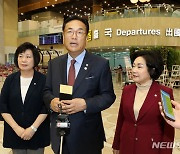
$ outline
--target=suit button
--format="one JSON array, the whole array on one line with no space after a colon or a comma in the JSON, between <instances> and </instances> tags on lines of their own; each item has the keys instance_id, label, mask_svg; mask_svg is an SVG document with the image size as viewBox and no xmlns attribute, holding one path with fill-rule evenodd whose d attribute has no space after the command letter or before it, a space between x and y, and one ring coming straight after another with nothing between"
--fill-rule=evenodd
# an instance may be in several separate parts
<instances>
[{"instance_id":1,"label":"suit button","mask_svg":"<svg viewBox=\"0 0 180 154\"><path fill-rule=\"evenodd\" d=\"M135 128L137 125L138 124L134 124Z\"/></svg>"},{"instance_id":2,"label":"suit button","mask_svg":"<svg viewBox=\"0 0 180 154\"><path fill-rule=\"evenodd\" d=\"M138 139L139 138L135 138L136 142Z\"/></svg>"}]
</instances>

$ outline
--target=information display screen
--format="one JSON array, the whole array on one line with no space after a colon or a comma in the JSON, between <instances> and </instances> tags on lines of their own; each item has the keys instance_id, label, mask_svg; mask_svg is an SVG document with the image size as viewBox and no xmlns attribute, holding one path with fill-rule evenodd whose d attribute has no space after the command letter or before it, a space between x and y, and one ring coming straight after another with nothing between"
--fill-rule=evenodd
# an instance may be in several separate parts
<instances>
[{"instance_id":1,"label":"information display screen","mask_svg":"<svg viewBox=\"0 0 180 154\"><path fill-rule=\"evenodd\" d=\"M39 35L39 45L43 45L58 44L62 44L63 42L62 33L54 33L56 34L51 34Z\"/></svg>"}]
</instances>

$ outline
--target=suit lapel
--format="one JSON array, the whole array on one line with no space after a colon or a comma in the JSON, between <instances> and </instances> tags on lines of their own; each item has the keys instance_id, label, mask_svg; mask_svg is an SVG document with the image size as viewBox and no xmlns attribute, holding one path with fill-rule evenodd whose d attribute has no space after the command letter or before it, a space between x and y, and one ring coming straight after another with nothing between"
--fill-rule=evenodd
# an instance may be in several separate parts
<instances>
[{"instance_id":1,"label":"suit lapel","mask_svg":"<svg viewBox=\"0 0 180 154\"><path fill-rule=\"evenodd\" d=\"M142 107L141 108L139 112L139 115L137 120L139 120L147 113L150 108L151 110L152 105L156 102L158 102L157 98L158 99L159 97L157 96L161 93L159 93L160 89L157 83L155 82L153 82L150 88L146 98L145 99L145 100Z\"/></svg>"},{"instance_id":2,"label":"suit lapel","mask_svg":"<svg viewBox=\"0 0 180 154\"><path fill-rule=\"evenodd\" d=\"M134 106L133 108L135 96L136 90L136 86L134 83L131 88L129 94L128 92L128 97L127 95L125 99L128 98L128 107L130 115L135 122L136 120L135 121L134 110Z\"/></svg>"},{"instance_id":3,"label":"suit lapel","mask_svg":"<svg viewBox=\"0 0 180 154\"><path fill-rule=\"evenodd\" d=\"M78 74L75 81L73 89L73 93L75 93L75 92L78 88L81 82L82 82L86 75L91 69L93 60L91 60L91 58L90 54L86 51L86 53L82 64Z\"/></svg>"},{"instance_id":4,"label":"suit lapel","mask_svg":"<svg viewBox=\"0 0 180 154\"><path fill-rule=\"evenodd\" d=\"M17 102L19 102L22 104L20 105L23 105L21 93L21 89L20 80L20 70L15 78L15 82L17 86L17 98L21 99Z\"/></svg>"},{"instance_id":5,"label":"suit lapel","mask_svg":"<svg viewBox=\"0 0 180 154\"><path fill-rule=\"evenodd\" d=\"M60 77L59 80L60 78L60 83L67 85L67 64L68 54L65 55L61 58L63 59L59 61L59 63L60 69L56 71L59 72Z\"/></svg>"},{"instance_id":6,"label":"suit lapel","mask_svg":"<svg viewBox=\"0 0 180 154\"><path fill-rule=\"evenodd\" d=\"M36 88L39 78L39 76L38 76L36 71L34 71L34 75L32 80L29 86L25 99L24 104L27 102L28 102L28 101L31 96L33 92Z\"/></svg>"}]
</instances>

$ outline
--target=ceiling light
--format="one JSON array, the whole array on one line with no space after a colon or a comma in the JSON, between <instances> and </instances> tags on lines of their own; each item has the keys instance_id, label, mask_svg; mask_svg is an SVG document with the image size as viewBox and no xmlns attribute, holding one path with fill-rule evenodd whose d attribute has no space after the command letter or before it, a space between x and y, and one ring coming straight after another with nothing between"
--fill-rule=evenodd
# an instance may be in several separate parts
<instances>
[{"instance_id":1,"label":"ceiling light","mask_svg":"<svg viewBox=\"0 0 180 154\"><path fill-rule=\"evenodd\" d=\"M139 3L140 2L144 3L145 2L150 2L150 0L139 0ZM137 3L138 1L138 0L130 0L131 3Z\"/></svg>"},{"instance_id":2,"label":"ceiling light","mask_svg":"<svg viewBox=\"0 0 180 154\"><path fill-rule=\"evenodd\" d=\"M132 4L133 3L137 3L139 1L137 0L130 0Z\"/></svg>"},{"instance_id":3,"label":"ceiling light","mask_svg":"<svg viewBox=\"0 0 180 154\"><path fill-rule=\"evenodd\" d=\"M138 0L141 2L146 2L146 0Z\"/></svg>"}]
</instances>

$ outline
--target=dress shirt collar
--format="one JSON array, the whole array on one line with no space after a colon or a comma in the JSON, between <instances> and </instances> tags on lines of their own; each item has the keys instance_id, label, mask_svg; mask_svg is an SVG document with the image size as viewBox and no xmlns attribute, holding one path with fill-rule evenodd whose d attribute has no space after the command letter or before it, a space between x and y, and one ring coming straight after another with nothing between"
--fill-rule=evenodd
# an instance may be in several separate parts
<instances>
[{"instance_id":1,"label":"dress shirt collar","mask_svg":"<svg viewBox=\"0 0 180 154\"><path fill-rule=\"evenodd\" d=\"M84 58L86 53L86 51L85 49L82 53L75 58L76 62L77 63L82 64ZM72 58L73 59L69 54L68 52L68 64L71 63Z\"/></svg>"}]
</instances>

